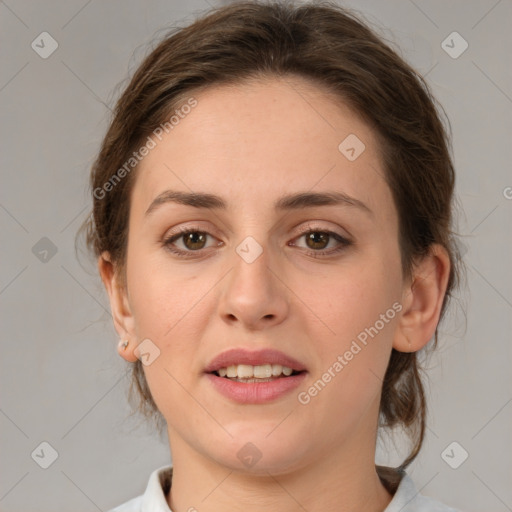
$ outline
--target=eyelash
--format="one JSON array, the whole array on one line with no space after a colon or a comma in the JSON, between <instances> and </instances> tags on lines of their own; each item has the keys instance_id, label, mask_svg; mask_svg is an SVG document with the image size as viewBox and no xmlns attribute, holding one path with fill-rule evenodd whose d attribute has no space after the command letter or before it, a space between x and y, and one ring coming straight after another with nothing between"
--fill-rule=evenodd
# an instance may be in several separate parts
<instances>
[{"instance_id":1,"label":"eyelash","mask_svg":"<svg viewBox=\"0 0 512 512\"><path fill-rule=\"evenodd\" d=\"M327 250L313 250L307 251L311 257L326 256L331 256L339 253L346 249L348 246L353 245L351 241L335 232L325 229L320 229L312 227L308 225L300 229L299 238L312 233L318 233L325 234L337 241L339 244L336 248ZM163 240L163 244L167 250L181 258L195 258L194 253L199 254L206 249L200 249L196 251L189 250L185 251L177 248L173 246L173 243L187 234L203 234L209 236L213 236L208 232L195 227L180 227L179 232L171 235Z\"/></svg>"}]
</instances>

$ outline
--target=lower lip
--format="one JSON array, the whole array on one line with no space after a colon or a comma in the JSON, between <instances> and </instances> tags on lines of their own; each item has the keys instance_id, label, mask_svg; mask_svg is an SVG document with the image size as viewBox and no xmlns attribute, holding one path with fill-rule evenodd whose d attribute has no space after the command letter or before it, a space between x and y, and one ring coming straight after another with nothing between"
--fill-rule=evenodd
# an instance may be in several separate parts
<instances>
[{"instance_id":1,"label":"lower lip","mask_svg":"<svg viewBox=\"0 0 512 512\"><path fill-rule=\"evenodd\" d=\"M206 376L216 389L223 395L239 403L246 404L260 404L273 401L283 396L299 386L307 375L305 371L292 376L278 378L272 381L257 383L244 383L231 380L227 378L208 373Z\"/></svg>"}]
</instances>

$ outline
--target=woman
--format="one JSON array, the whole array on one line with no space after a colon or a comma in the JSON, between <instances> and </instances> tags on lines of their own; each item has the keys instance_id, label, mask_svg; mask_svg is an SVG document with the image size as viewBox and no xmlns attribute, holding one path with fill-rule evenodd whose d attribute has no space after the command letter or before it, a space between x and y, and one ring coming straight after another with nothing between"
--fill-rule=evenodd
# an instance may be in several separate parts
<instances>
[{"instance_id":1,"label":"woman","mask_svg":"<svg viewBox=\"0 0 512 512\"><path fill-rule=\"evenodd\" d=\"M145 494L117 507L115 511L165 511L274 510L407 512L453 509L418 494L405 469L418 454L424 437L426 407L416 354L434 338L461 265L451 235L454 172L446 133L427 85L398 55L350 12L331 4L260 4L248 2L221 8L165 38L143 62L119 100L91 176L93 212L87 226L89 243L98 258L99 271L108 292L121 356L132 364L134 389L139 393L143 412L165 422L174 464L153 472ZM411 453L397 469L374 465L378 428L404 426L412 441Z\"/></svg>"}]
</instances>

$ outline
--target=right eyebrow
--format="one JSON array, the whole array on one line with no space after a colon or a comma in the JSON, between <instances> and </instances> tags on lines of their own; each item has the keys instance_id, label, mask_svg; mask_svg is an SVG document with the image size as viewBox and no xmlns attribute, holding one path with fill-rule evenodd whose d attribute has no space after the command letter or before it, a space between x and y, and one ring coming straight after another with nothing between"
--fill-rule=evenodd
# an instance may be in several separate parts
<instances>
[{"instance_id":1,"label":"right eyebrow","mask_svg":"<svg viewBox=\"0 0 512 512\"><path fill-rule=\"evenodd\" d=\"M227 209L227 203L220 197L212 194L204 193L190 193L170 190L166 190L157 196L152 202L145 213L146 216L150 214L160 206L166 203L171 202L190 206L198 208L221 209Z\"/></svg>"}]
</instances>

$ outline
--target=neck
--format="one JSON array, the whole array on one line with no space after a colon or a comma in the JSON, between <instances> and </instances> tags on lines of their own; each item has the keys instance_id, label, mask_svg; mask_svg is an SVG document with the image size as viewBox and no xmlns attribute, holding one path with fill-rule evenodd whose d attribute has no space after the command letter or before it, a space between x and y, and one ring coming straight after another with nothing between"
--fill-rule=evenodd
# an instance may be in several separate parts
<instances>
[{"instance_id":1,"label":"neck","mask_svg":"<svg viewBox=\"0 0 512 512\"><path fill-rule=\"evenodd\" d=\"M182 440L177 440L174 433L170 433L173 461L173 475L171 491L167 499L169 506L173 512L199 511L204 512L216 512L223 510L253 512L267 508L284 512L303 510L310 512L354 512L362 510L369 512L383 512L393 497L379 479L374 460L374 449L361 450L360 446L375 447L370 443L361 444L361 440L350 439L350 443L341 444L337 447L327 446L323 453L316 453L308 463L296 468L279 472L261 471L257 474L227 467L201 455Z\"/></svg>"}]
</instances>

